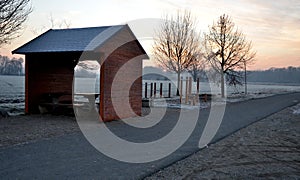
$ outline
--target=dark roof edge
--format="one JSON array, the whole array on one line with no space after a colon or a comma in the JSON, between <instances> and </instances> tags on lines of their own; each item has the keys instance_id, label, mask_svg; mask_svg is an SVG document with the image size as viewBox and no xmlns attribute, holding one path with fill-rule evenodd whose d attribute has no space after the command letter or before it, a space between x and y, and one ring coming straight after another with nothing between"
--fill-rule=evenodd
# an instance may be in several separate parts
<instances>
[{"instance_id":1,"label":"dark roof edge","mask_svg":"<svg viewBox=\"0 0 300 180\"><path fill-rule=\"evenodd\" d=\"M101 28L99 27L104 28L112 27L121 26L125 26L123 24L119 24L117 25L113 25L99 26L84 27L74 28L68 28L58 29L60 28L56 29L51 29L56 31L65 30L79 30L86 29L97 28Z\"/></svg>"},{"instance_id":2,"label":"dark roof edge","mask_svg":"<svg viewBox=\"0 0 300 180\"><path fill-rule=\"evenodd\" d=\"M94 50L99 48L99 46L100 48L103 43L104 44L105 44L105 42L109 41L113 36L114 35L121 31L125 26L125 24L120 24L122 25L116 25L120 27L121 27L121 28L112 34L111 35L111 36L102 42L102 44L101 44L97 46ZM108 25L107 27L109 27Z\"/></svg>"},{"instance_id":3,"label":"dark roof edge","mask_svg":"<svg viewBox=\"0 0 300 180\"><path fill-rule=\"evenodd\" d=\"M30 43L31 43L42 36L50 31L51 31L54 29L50 29L46 31L33 39L34 40L29 41L21 46L12 51L12 54L27 54L23 52L17 52L17 51Z\"/></svg>"},{"instance_id":4,"label":"dark roof edge","mask_svg":"<svg viewBox=\"0 0 300 180\"><path fill-rule=\"evenodd\" d=\"M122 25L106 26L100 26L103 27L115 27L119 26L121 28L115 32L108 38L104 41L103 40L103 44L111 39L113 36L114 35L121 31L122 31L122 29L126 28L130 34L131 34L133 38L137 40L138 44L139 47L146 56L145 59L150 59L145 50L142 46L139 41L136 37L134 33L133 33L131 29L128 25L129 24L120 24ZM24 52L20 51L19 50L25 46L26 46L30 43L34 42L37 39L41 37L50 31L57 31L64 30L68 30L68 29L49 29L40 35L36 37L32 40L24 44L16 49L12 51L12 54L29 54L29 53L28 52ZM83 29L96 28L100 28L98 27L86 27L82 28L73 28L69 29L70 30ZM34 52L30 53L30 54L34 53L51 53L51 51L46 51L44 52ZM84 52L82 51L60 51L63 52Z\"/></svg>"},{"instance_id":5,"label":"dark roof edge","mask_svg":"<svg viewBox=\"0 0 300 180\"><path fill-rule=\"evenodd\" d=\"M145 59L150 59L150 58L143 47L142 46L141 44L135 35L132 31L128 24L123 25L129 30L129 34L130 32L132 36L137 40L138 44L138 45L141 49L145 55L146 56Z\"/></svg>"},{"instance_id":6,"label":"dark roof edge","mask_svg":"<svg viewBox=\"0 0 300 180\"><path fill-rule=\"evenodd\" d=\"M122 24L118 25L114 25L100 26L90 27L76 28L72 28L56 29L50 29L46 31L38 36L31 40L19 47L12 51L12 54L28 54L28 52L21 52L23 51L18 52L18 50L29 44L33 42L37 39L41 37L45 34L49 32L50 31L56 31L71 30L75 30L95 28L104 27L119 27L117 26L121 27L121 30L125 25L126 24ZM115 35L118 31L114 33ZM110 39L109 37L108 39Z\"/></svg>"},{"instance_id":7,"label":"dark roof edge","mask_svg":"<svg viewBox=\"0 0 300 180\"><path fill-rule=\"evenodd\" d=\"M57 53L55 54L64 53L80 53L89 52L94 53L94 51L79 51L76 50L72 51L47 51L33 52L26 52L26 56L28 54L37 54L52 53Z\"/></svg>"}]
</instances>

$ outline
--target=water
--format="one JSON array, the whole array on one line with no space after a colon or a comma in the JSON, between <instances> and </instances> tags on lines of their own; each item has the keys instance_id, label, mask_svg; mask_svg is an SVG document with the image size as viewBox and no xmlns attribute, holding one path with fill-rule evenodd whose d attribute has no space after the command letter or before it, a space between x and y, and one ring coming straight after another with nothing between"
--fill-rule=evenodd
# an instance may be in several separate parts
<instances>
[{"instance_id":1,"label":"water","mask_svg":"<svg viewBox=\"0 0 300 180\"><path fill-rule=\"evenodd\" d=\"M25 87L25 76L0 76L0 109L8 110L10 114L17 114L24 111ZM248 84L248 93L262 93L271 94L289 92L300 91L300 86L281 85L261 84L255 84L251 83L253 84ZM95 92L95 84L96 78L76 78L75 85L75 92ZM157 84L157 95L159 95L160 82L163 84L163 96L166 97L168 96L168 92L169 82L172 85L171 96L173 96L176 94L176 90L177 82L175 81L172 82L168 81L155 81ZM220 94L220 87L214 84L210 84L205 82L200 82L200 93L205 93ZM229 95L235 93L244 91L244 87L236 87L238 88L231 87L227 87L227 94ZM145 85L146 81L148 85L148 98L150 94L150 83L154 83L154 81L145 80L143 83L143 96L144 98ZM196 83L193 83L192 92L195 93L196 91ZM184 80L183 85L183 94L185 94L185 86L186 84Z\"/></svg>"}]
</instances>

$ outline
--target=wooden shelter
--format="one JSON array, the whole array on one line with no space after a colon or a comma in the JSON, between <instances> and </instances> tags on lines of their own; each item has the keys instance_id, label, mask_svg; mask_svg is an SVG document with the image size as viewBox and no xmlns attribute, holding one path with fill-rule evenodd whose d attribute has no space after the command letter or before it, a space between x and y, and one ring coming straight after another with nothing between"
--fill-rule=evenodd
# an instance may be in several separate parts
<instances>
[{"instance_id":1,"label":"wooden shelter","mask_svg":"<svg viewBox=\"0 0 300 180\"><path fill-rule=\"evenodd\" d=\"M87 28L63 29L51 29L15 50L11 53L25 55L25 110L27 114L39 113L39 107L43 98L48 95L59 95L62 101L69 101L67 96L72 95L74 72L74 68L79 61L90 60L97 60L101 66L100 79L100 104L99 111L103 121L107 121L141 115L142 101L142 59L149 59L145 51L132 32L128 25L118 25L116 26L95 27ZM116 111L114 105L116 101L119 107L125 107ZM116 74L122 69L122 75L116 78ZM118 83L118 88L113 88L113 83ZM129 105L133 111L127 111ZM125 71L122 67L126 65ZM123 87L130 87L128 92L128 88Z\"/></svg>"}]
</instances>

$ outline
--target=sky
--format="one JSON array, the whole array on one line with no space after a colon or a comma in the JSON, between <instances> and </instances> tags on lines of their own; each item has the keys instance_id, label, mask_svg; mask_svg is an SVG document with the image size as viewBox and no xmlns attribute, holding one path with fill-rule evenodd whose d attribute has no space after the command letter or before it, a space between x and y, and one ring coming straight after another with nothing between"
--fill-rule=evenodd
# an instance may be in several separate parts
<instances>
[{"instance_id":1,"label":"sky","mask_svg":"<svg viewBox=\"0 0 300 180\"><path fill-rule=\"evenodd\" d=\"M151 46L152 40L158 28L158 22L167 14L175 14L178 10L181 11L187 9L191 11L196 20L197 26L197 30L202 33L208 31L208 26L218 19L219 16L225 13L230 16L235 24L246 36L247 40L252 41L253 46L253 50L257 52L254 64L251 65L249 69L256 70L268 69L274 67L300 66L300 0L197 0L93 0L53 0L49 1L41 0L32 0L31 4L33 11L26 22L20 37L12 41L10 44L0 47L0 55L12 56L11 51L34 38L40 34L51 28L50 17L52 17L54 24L54 28L66 27L66 25L71 28L89 27L122 24L128 23L139 40L148 53L151 53ZM146 65L154 65L153 59L144 63Z\"/></svg>"}]
</instances>

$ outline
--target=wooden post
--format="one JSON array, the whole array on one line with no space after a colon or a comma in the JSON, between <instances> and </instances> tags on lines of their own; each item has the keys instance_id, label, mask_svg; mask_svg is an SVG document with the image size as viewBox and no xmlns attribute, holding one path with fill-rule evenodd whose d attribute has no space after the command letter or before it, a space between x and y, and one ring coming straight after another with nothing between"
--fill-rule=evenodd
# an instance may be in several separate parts
<instances>
[{"instance_id":1,"label":"wooden post","mask_svg":"<svg viewBox=\"0 0 300 180\"><path fill-rule=\"evenodd\" d=\"M154 83L154 97L156 97L156 83Z\"/></svg>"},{"instance_id":2,"label":"wooden post","mask_svg":"<svg viewBox=\"0 0 300 180\"><path fill-rule=\"evenodd\" d=\"M199 89L200 85L199 78L197 78L197 96L199 93Z\"/></svg>"},{"instance_id":3,"label":"wooden post","mask_svg":"<svg viewBox=\"0 0 300 180\"><path fill-rule=\"evenodd\" d=\"M160 98L162 98L162 93L163 83L160 83Z\"/></svg>"},{"instance_id":4,"label":"wooden post","mask_svg":"<svg viewBox=\"0 0 300 180\"><path fill-rule=\"evenodd\" d=\"M180 83L180 88L179 86L180 90L180 103L182 103L182 96L183 82L183 78L181 76Z\"/></svg>"},{"instance_id":5,"label":"wooden post","mask_svg":"<svg viewBox=\"0 0 300 180\"><path fill-rule=\"evenodd\" d=\"M194 99L192 99L194 98L190 99L192 94L192 77L189 77L189 91L188 96L190 100L191 102L192 100L192 105L194 105L194 101L193 103Z\"/></svg>"},{"instance_id":6,"label":"wooden post","mask_svg":"<svg viewBox=\"0 0 300 180\"><path fill-rule=\"evenodd\" d=\"M189 103L188 102L188 93L189 89L188 86L189 88L188 77L186 77L186 85L185 98L185 104Z\"/></svg>"},{"instance_id":7,"label":"wooden post","mask_svg":"<svg viewBox=\"0 0 300 180\"><path fill-rule=\"evenodd\" d=\"M147 82L145 82L145 98L147 98Z\"/></svg>"},{"instance_id":8,"label":"wooden post","mask_svg":"<svg viewBox=\"0 0 300 180\"><path fill-rule=\"evenodd\" d=\"M168 96L169 99L171 96L171 83L169 83Z\"/></svg>"},{"instance_id":9,"label":"wooden post","mask_svg":"<svg viewBox=\"0 0 300 180\"><path fill-rule=\"evenodd\" d=\"M151 83L150 86L150 98L152 98L153 94L153 83Z\"/></svg>"},{"instance_id":10,"label":"wooden post","mask_svg":"<svg viewBox=\"0 0 300 180\"><path fill-rule=\"evenodd\" d=\"M189 77L189 95L188 93L189 97L192 93L192 77Z\"/></svg>"}]
</instances>

